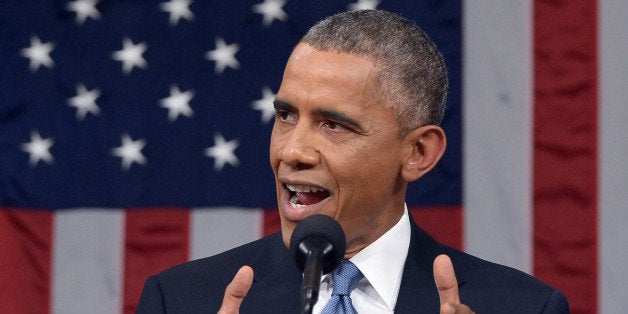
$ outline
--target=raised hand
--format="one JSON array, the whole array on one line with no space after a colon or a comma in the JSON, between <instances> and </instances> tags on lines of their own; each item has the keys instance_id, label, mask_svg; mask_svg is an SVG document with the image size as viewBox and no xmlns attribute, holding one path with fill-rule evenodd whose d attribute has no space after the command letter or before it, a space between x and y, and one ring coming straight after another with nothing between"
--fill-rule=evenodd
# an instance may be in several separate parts
<instances>
[{"instance_id":1,"label":"raised hand","mask_svg":"<svg viewBox=\"0 0 628 314\"><path fill-rule=\"evenodd\" d=\"M244 298L248 292L252 284L254 273L252 268L248 266L243 266L238 271L231 282L226 288L221 307L218 312L218 314L232 314L239 313L239 308Z\"/></svg>"},{"instance_id":2,"label":"raised hand","mask_svg":"<svg viewBox=\"0 0 628 314\"><path fill-rule=\"evenodd\" d=\"M435 283L438 290L440 301L440 314L446 314L475 313L467 306L460 303L458 288L458 285L451 259L446 255L443 254L435 257L433 269Z\"/></svg>"}]
</instances>

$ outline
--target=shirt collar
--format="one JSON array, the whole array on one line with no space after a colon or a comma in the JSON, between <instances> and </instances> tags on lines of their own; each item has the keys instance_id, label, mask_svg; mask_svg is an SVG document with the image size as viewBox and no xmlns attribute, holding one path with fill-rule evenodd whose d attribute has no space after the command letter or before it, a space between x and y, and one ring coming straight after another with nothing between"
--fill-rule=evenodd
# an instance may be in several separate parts
<instances>
[{"instance_id":1,"label":"shirt collar","mask_svg":"<svg viewBox=\"0 0 628 314\"><path fill-rule=\"evenodd\" d=\"M410 241L411 228L408 216L408 209L404 204L404 213L398 222L382 236L351 258L350 261L355 264L365 277L357 288L360 289L377 303L383 302L388 309L393 310L395 306L402 278L404 265L408 252Z\"/></svg>"}]
</instances>

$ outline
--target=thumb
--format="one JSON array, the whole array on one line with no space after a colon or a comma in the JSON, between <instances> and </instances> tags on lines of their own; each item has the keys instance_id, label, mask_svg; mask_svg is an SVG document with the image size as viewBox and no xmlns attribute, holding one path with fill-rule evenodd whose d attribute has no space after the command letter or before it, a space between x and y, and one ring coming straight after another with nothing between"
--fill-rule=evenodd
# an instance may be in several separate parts
<instances>
[{"instance_id":1,"label":"thumb","mask_svg":"<svg viewBox=\"0 0 628 314\"><path fill-rule=\"evenodd\" d=\"M435 282L439 295L441 305L449 303L452 304L459 304L460 302L458 289L458 285L451 259L447 255L441 254L434 259L434 265L433 269Z\"/></svg>"},{"instance_id":2,"label":"thumb","mask_svg":"<svg viewBox=\"0 0 628 314\"><path fill-rule=\"evenodd\" d=\"M218 312L220 314L226 314L239 313L239 308L244 298L248 292L252 284L254 272L252 268L248 266L243 266L238 271L231 282L226 288L221 308Z\"/></svg>"}]
</instances>

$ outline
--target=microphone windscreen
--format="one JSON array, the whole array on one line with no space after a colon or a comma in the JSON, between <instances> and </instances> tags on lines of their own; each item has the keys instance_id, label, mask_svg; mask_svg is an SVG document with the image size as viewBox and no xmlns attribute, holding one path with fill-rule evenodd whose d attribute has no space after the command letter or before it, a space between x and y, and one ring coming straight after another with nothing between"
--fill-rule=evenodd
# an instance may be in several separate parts
<instances>
[{"instance_id":1,"label":"microphone windscreen","mask_svg":"<svg viewBox=\"0 0 628 314\"><path fill-rule=\"evenodd\" d=\"M316 214L306 218L298 223L291 237L290 244L290 250L300 269L304 270L307 257L307 245L312 246L318 246L319 250L330 243L333 249L329 252L326 252L323 257L323 273L329 273L339 265L344 256L346 248L346 241L344 233L339 223L333 218L329 216L320 214Z\"/></svg>"}]
</instances>

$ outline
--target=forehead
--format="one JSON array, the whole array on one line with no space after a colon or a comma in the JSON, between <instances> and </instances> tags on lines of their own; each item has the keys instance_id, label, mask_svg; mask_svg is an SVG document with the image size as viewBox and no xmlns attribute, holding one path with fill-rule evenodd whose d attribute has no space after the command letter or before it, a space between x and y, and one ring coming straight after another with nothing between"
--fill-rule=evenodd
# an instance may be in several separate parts
<instances>
[{"instance_id":1,"label":"forehead","mask_svg":"<svg viewBox=\"0 0 628 314\"><path fill-rule=\"evenodd\" d=\"M292 101L300 100L317 101L330 103L339 102L346 102L351 100L369 103L379 102L376 85L376 78L377 70L374 64L369 58L346 53L318 50L306 44L302 43L295 48L288 61L281 86L277 98L287 97L292 98L300 98Z\"/></svg>"},{"instance_id":2,"label":"forehead","mask_svg":"<svg viewBox=\"0 0 628 314\"><path fill-rule=\"evenodd\" d=\"M351 67L356 68L358 67L373 68L374 64L369 57L343 52L332 50L320 50L305 43L299 43L292 52L288 62L288 66L292 63L299 63L304 62L311 63L313 62L318 63L317 67L324 67L338 68Z\"/></svg>"}]
</instances>

